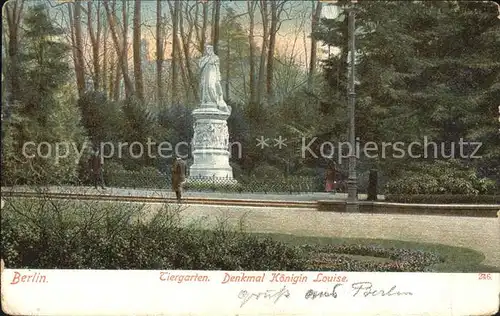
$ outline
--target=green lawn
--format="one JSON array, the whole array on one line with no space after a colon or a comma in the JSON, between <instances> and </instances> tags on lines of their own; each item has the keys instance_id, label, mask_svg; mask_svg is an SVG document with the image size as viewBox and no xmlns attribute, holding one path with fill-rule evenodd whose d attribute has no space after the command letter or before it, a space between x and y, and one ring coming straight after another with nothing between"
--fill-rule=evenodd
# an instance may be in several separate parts
<instances>
[{"instance_id":1,"label":"green lawn","mask_svg":"<svg viewBox=\"0 0 500 316\"><path fill-rule=\"evenodd\" d=\"M486 258L482 253L471 249L430 243L422 243L382 239L350 238L309 237L299 236L287 234L271 234L256 234L263 237L269 237L292 245L315 244L321 245L328 244L355 244L367 246L374 246L391 248L403 248L436 253L446 260L442 263L431 266L432 270L436 272L455 273L497 272L500 272L500 267L488 266L480 263ZM380 262L381 258L354 256L350 255L351 259L362 260L371 260Z\"/></svg>"}]
</instances>

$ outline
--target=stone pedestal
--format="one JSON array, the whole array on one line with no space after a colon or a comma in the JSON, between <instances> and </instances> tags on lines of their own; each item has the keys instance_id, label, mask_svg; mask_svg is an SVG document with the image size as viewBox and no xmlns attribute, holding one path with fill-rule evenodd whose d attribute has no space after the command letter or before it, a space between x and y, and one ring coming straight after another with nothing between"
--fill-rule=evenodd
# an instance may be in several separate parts
<instances>
[{"instance_id":1,"label":"stone pedestal","mask_svg":"<svg viewBox=\"0 0 500 316\"><path fill-rule=\"evenodd\" d=\"M193 164L190 168L188 182L204 182L222 184L236 183L233 177L233 172L229 162L229 134L227 124L227 120L231 113L222 111L214 107L203 107L193 111L194 122L194 134L191 144L193 160Z\"/></svg>"}]
</instances>

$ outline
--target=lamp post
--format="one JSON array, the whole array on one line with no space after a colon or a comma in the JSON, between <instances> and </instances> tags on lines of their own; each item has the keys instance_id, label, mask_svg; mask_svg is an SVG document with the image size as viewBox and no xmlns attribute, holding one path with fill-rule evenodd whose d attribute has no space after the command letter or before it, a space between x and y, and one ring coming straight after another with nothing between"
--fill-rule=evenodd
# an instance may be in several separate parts
<instances>
[{"instance_id":1,"label":"lamp post","mask_svg":"<svg viewBox=\"0 0 500 316\"><path fill-rule=\"evenodd\" d=\"M347 90L348 98L348 106L349 128L348 133L349 147L349 158L348 156L349 172L347 186L347 190L348 194L346 208L347 212L359 212L359 205L357 197L357 185L356 162L357 157L356 155L355 130L355 102L356 98L355 87L355 10L351 7L344 10L348 15L348 46L350 54L349 59L349 64L350 64L348 77L349 77ZM334 4L333 9L334 8L333 12L329 12L330 17L325 18L336 19L340 13L340 8L335 3L338 1L332 1L324 0L324 2L330 2ZM355 3L358 1L351 0L351 3Z\"/></svg>"},{"instance_id":2,"label":"lamp post","mask_svg":"<svg viewBox=\"0 0 500 316\"><path fill-rule=\"evenodd\" d=\"M350 68L348 90L349 125L349 142L350 146L349 153L349 174L347 186L348 195L346 209L347 212L358 212L359 210L357 195L356 152L355 135L355 96L356 98L355 89L355 13L353 9L348 9L348 20L350 61Z\"/></svg>"}]
</instances>

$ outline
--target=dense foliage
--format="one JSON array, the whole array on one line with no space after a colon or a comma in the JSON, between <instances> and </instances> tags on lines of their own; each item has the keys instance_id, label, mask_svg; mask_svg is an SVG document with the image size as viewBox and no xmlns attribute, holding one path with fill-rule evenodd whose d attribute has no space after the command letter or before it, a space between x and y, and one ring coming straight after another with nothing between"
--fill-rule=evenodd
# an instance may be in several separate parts
<instances>
[{"instance_id":1,"label":"dense foliage","mask_svg":"<svg viewBox=\"0 0 500 316\"><path fill-rule=\"evenodd\" d=\"M457 161L437 161L432 164L422 164L405 170L401 172L401 177L387 183L387 192L394 194L460 194L465 195L492 194L495 190L495 181L485 178L479 178L474 168L465 167Z\"/></svg>"}]
</instances>

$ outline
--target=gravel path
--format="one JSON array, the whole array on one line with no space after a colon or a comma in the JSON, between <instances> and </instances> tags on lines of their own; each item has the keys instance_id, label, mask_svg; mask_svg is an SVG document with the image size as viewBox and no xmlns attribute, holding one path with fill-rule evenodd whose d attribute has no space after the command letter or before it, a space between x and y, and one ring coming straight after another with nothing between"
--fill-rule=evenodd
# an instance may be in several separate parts
<instances>
[{"instance_id":1,"label":"gravel path","mask_svg":"<svg viewBox=\"0 0 500 316\"><path fill-rule=\"evenodd\" d=\"M248 231L282 233L309 236L337 237L346 238L373 238L435 243L469 248L482 252L486 258L482 264L500 267L500 218L485 218L426 215L374 214L363 214L319 212L313 209L267 208L255 207L184 205L182 213L187 220L200 222L204 225L213 225L218 219L227 218L229 224L238 225L240 219L244 218L245 227ZM157 208L159 204L151 204L150 207Z\"/></svg>"}]
</instances>

